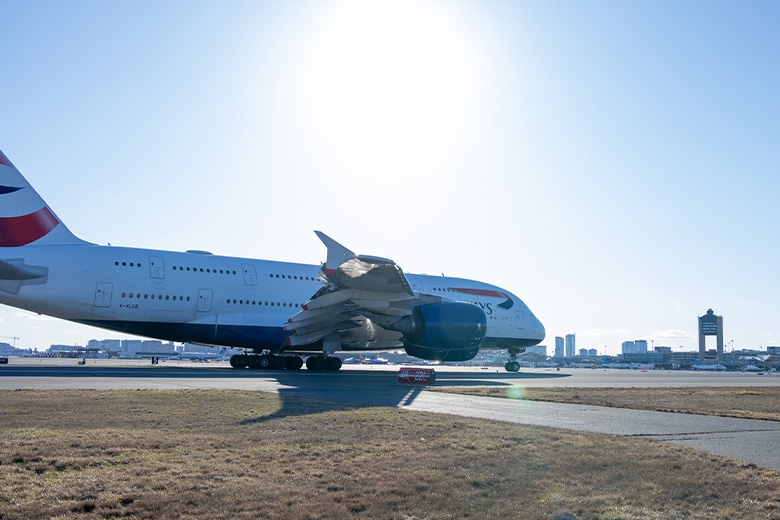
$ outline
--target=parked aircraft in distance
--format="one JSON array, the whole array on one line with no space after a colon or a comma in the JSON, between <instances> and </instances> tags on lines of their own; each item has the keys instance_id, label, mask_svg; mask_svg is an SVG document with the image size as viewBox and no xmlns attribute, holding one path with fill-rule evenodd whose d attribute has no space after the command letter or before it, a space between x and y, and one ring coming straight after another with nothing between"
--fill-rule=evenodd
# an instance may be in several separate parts
<instances>
[{"instance_id":1,"label":"parked aircraft in distance","mask_svg":"<svg viewBox=\"0 0 780 520\"><path fill-rule=\"evenodd\" d=\"M719 364L700 364L696 361L692 367L694 370L709 371L726 371L726 366Z\"/></svg>"},{"instance_id":2,"label":"parked aircraft in distance","mask_svg":"<svg viewBox=\"0 0 780 520\"><path fill-rule=\"evenodd\" d=\"M228 358L224 354L212 353L203 353L185 352L181 352L170 359L181 360L201 361L206 362L214 360L223 360Z\"/></svg>"},{"instance_id":3,"label":"parked aircraft in distance","mask_svg":"<svg viewBox=\"0 0 780 520\"><path fill-rule=\"evenodd\" d=\"M233 367L301 369L305 356L308 370L339 370L342 360L332 355L339 351L372 351L404 348L409 355L428 360L463 361L473 358L481 348L508 350L507 371L519 371L516 355L545 338L545 328L520 298L499 287L467 279L406 274L390 259L356 254L321 232L315 232L327 247L327 261L322 266L219 256L203 251L178 252L98 245L86 242L73 235L8 159L0 151L0 303L96 327L170 341L238 348L246 352L229 358Z\"/></svg>"},{"instance_id":4,"label":"parked aircraft in distance","mask_svg":"<svg viewBox=\"0 0 780 520\"><path fill-rule=\"evenodd\" d=\"M364 358L361 354L359 357L359 362L362 364L372 364L385 365L389 364L389 360L385 358L378 357L372 358Z\"/></svg>"}]
</instances>

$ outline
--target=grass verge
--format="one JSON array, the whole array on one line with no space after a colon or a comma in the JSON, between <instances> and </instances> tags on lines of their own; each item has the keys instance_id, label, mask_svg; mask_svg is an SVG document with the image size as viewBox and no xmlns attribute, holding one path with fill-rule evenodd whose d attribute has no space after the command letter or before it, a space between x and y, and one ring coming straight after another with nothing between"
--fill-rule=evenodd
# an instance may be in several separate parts
<instances>
[{"instance_id":1,"label":"grass verge","mask_svg":"<svg viewBox=\"0 0 780 520\"><path fill-rule=\"evenodd\" d=\"M19 391L0 391L0 519L73 518L384 518L388 519L519 518L633 519L664 518L767 518L780 516L780 473L687 448L641 439L573 432L384 408L362 408L263 393L232 391Z\"/></svg>"}]
</instances>

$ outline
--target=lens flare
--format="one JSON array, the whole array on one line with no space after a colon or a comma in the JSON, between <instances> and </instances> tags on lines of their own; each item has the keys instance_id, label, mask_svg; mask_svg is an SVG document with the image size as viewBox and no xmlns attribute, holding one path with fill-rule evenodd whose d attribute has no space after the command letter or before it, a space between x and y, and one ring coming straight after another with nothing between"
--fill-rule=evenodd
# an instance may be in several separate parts
<instances>
[{"instance_id":1,"label":"lens flare","mask_svg":"<svg viewBox=\"0 0 780 520\"><path fill-rule=\"evenodd\" d=\"M506 389L506 398L516 400L521 400L525 398L525 387L520 385L512 385Z\"/></svg>"}]
</instances>

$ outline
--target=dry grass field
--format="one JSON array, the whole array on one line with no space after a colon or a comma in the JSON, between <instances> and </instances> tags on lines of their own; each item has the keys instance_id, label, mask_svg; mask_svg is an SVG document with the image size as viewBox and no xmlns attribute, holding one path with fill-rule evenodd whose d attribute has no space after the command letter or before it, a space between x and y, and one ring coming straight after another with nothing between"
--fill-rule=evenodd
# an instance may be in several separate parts
<instances>
[{"instance_id":1,"label":"dry grass field","mask_svg":"<svg viewBox=\"0 0 780 520\"><path fill-rule=\"evenodd\" d=\"M434 388L434 390L472 395L569 403L647 410L714 415L719 416L780 421L780 387L690 387L668 388L577 388L463 387L461 388Z\"/></svg>"},{"instance_id":2,"label":"dry grass field","mask_svg":"<svg viewBox=\"0 0 780 520\"><path fill-rule=\"evenodd\" d=\"M569 519L780 518L780 473L682 447L642 439L581 433L382 408L362 408L261 393L233 391L72 391L0 391L0 519L73 518L386 518L390 519L523 518Z\"/></svg>"}]
</instances>

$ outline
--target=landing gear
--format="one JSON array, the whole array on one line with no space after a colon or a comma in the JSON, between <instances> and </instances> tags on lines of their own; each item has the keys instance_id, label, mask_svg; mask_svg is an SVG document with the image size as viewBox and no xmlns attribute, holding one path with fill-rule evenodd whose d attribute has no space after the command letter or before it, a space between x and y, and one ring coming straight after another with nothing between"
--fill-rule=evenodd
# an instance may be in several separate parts
<instances>
[{"instance_id":1,"label":"landing gear","mask_svg":"<svg viewBox=\"0 0 780 520\"><path fill-rule=\"evenodd\" d=\"M342 366L342 362L340 358L328 356L328 357L319 355L307 357L306 366L309 371L336 371L340 370Z\"/></svg>"},{"instance_id":2,"label":"landing gear","mask_svg":"<svg viewBox=\"0 0 780 520\"><path fill-rule=\"evenodd\" d=\"M271 353L266 353L261 355L253 354L248 355L246 354L232 355L230 359L230 365L234 368L242 369L244 368L268 370L289 370L293 371L300 370L304 364L303 357L295 355L278 355ZM306 358L306 366L308 370L315 371L336 371L340 370L342 366L342 362L340 358L333 356L328 356L317 355Z\"/></svg>"},{"instance_id":3,"label":"landing gear","mask_svg":"<svg viewBox=\"0 0 780 520\"><path fill-rule=\"evenodd\" d=\"M230 361L230 365L234 368L245 368L249 366L249 361L250 357L244 354L235 355L231 356Z\"/></svg>"},{"instance_id":4,"label":"landing gear","mask_svg":"<svg viewBox=\"0 0 780 520\"><path fill-rule=\"evenodd\" d=\"M508 372L518 372L520 368L520 364L516 359L517 355L523 352L526 349L510 348L508 352L510 356L509 360L505 363L505 370Z\"/></svg>"},{"instance_id":5,"label":"landing gear","mask_svg":"<svg viewBox=\"0 0 780 520\"><path fill-rule=\"evenodd\" d=\"M281 356L270 353L259 355L254 354L250 355L245 354L233 355L230 359L230 365L234 368L269 369L286 370L300 370L303 365L303 359L299 356Z\"/></svg>"}]
</instances>

